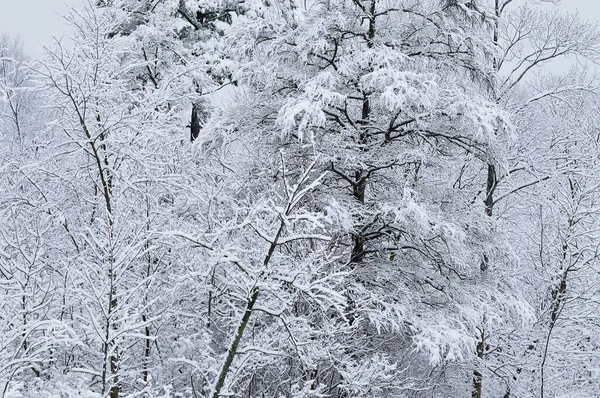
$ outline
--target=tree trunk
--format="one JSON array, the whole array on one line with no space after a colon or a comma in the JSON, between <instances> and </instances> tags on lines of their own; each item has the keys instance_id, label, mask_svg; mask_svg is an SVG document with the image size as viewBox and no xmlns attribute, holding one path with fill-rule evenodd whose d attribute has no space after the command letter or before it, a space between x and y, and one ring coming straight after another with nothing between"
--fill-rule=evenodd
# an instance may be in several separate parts
<instances>
[{"instance_id":1,"label":"tree trunk","mask_svg":"<svg viewBox=\"0 0 600 398\"><path fill-rule=\"evenodd\" d=\"M482 394L482 374L479 370L475 369L473 372L473 383L472 398L481 398ZM484 335L482 332L481 338L478 342L476 349L476 353L479 359L483 359L484 353Z\"/></svg>"},{"instance_id":2,"label":"tree trunk","mask_svg":"<svg viewBox=\"0 0 600 398\"><path fill-rule=\"evenodd\" d=\"M191 117L190 128L191 134L190 138L191 142L195 141L199 135L201 127L201 123L200 122L198 105L197 104L193 104L191 113Z\"/></svg>"}]
</instances>

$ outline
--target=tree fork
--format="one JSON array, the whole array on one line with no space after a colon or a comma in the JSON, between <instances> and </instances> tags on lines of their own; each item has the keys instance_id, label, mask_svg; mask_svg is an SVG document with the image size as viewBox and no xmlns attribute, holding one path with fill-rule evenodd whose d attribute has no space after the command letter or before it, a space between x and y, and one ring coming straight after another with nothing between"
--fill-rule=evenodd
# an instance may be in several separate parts
<instances>
[{"instance_id":1,"label":"tree fork","mask_svg":"<svg viewBox=\"0 0 600 398\"><path fill-rule=\"evenodd\" d=\"M218 379L212 397L215 398L220 398L220 392L224 384L234 358L237 352L238 347L250 318L259 295L259 290L256 286L252 295L247 304L244 314L236 332L236 334L229 350Z\"/></svg>"},{"instance_id":2,"label":"tree fork","mask_svg":"<svg viewBox=\"0 0 600 398\"><path fill-rule=\"evenodd\" d=\"M260 291L258 287L254 285L252 292L252 294L247 304L241 321L237 329L236 333L226 357L224 361L211 398L219 398L221 392L237 351L238 347L250 318L259 295ZM273 241L270 246L267 254L263 262L263 267L267 267L278 244L279 239L283 231L285 224L283 217ZM291 205L292 201L290 199L290 203L284 215L288 215L291 210ZM257 281L261 278L264 273L264 269L258 276Z\"/></svg>"}]
</instances>

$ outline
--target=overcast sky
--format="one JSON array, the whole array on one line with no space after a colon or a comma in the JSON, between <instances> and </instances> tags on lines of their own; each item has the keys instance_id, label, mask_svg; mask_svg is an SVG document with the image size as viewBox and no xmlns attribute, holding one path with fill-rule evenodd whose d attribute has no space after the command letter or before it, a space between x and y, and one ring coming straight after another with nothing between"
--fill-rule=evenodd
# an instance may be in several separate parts
<instances>
[{"instance_id":1,"label":"overcast sky","mask_svg":"<svg viewBox=\"0 0 600 398\"><path fill-rule=\"evenodd\" d=\"M40 55L42 51L40 44L47 44L51 41L53 36L60 36L68 34L69 28L65 24L60 15L65 13L68 6L80 6L86 0L0 0L0 33L4 32L14 36L21 35L26 43L26 50L33 55ZM561 8L580 12L581 16L593 20L600 20L600 0L563 0L559 3Z\"/></svg>"},{"instance_id":2,"label":"overcast sky","mask_svg":"<svg viewBox=\"0 0 600 398\"><path fill-rule=\"evenodd\" d=\"M574 11L578 11L582 17L592 20L600 21L600 1L596 0L560 0L560 7L567 10Z\"/></svg>"},{"instance_id":3,"label":"overcast sky","mask_svg":"<svg viewBox=\"0 0 600 398\"><path fill-rule=\"evenodd\" d=\"M7 33L13 36L21 36L25 41L26 51L33 55L40 55L43 51L40 44L49 44L53 36L60 36L65 35L69 32L69 28L62 19L61 14L64 14L69 6L81 6L84 0L0 0L0 33Z\"/></svg>"}]
</instances>

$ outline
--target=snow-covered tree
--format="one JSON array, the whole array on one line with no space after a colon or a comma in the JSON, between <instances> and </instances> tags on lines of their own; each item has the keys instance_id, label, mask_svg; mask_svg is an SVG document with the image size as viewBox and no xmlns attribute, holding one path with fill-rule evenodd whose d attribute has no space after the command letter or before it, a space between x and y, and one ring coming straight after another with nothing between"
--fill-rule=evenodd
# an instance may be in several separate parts
<instances>
[{"instance_id":1,"label":"snow-covered tree","mask_svg":"<svg viewBox=\"0 0 600 398\"><path fill-rule=\"evenodd\" d=\"M167 302L155 292L163 274L168 274L168 249L161 245L156 230L169 221L166 206L175 177L171 176L174 160L180 146L178 105L185 95L176 74L157 87L150 87L135 79L137 70L147 65L135 56L135 39L111 34L121 22L119 11L90 7L72 18L77 30L73 49L64 49L59 43L39 72L43 76L54 99L53 107L59 119L50 127L54 137L48 155L53 157L51 182L62 189L51 193L55 216L61 218L69 244L62 247L64 261L68 262L65 278L65 315L77 336L68 361L61 364L66 371L89 375L89 383L100 393L115 398L150 380L150 372L155 373L152 343L156 337L155 323Z\"/></svg>"},{"instance_id":2,"label":"snow-covered tree","mask_svg":"<svg viewBox=\"0 0 600 398\"><path fill-rule=\"evenodd\" d=\"M255 166L254 173L280 178L272 163L281 151L300 164L316 157L317 167L328 173L323 182L328 189L312 196L314 207L333 219L331 252L335 253L337 268L347 274L336 292L345 298L344 311L337 315L338 335L321 342L329 358L311 367L313 377L333 396L392 396L431 387L425 375L447 365L465 382L441 387L437 395L466 393L469 377L461 370L470 368L483 323L488 331L528 315L527 305L510 292L510 272L502 273L508 261L501 244L493 239L491 226L473 192L460 186L461 167L466 159L487 161L498 154L496 134L510 128L503 112L488 96L487 89L495 77L490 61L494 48L485 40L490 21L481 21L482 13L468 8L467 15L455 13L436 2L408 2L400 8L384 2L336 2L302 4L280 4L239 24L231 33L232 58L240 64L234 78L240 83L239 103L214 118L200 141L199 147L243 147L259 154L264 164ZM312 247L297 247L298 251L312 252ZM493 275L503 275L505 284Z\"/></svg>"},{"instance_id":3,"label":"snow-covered tree","mask_svg":"<svg viewBox=\"0 0 600 398\"><path fill-rule=\"evenodd\" d=\"M362 0L304 1L97 0L70 12L73 44L55 43L42 63L30 61L10 39L2 39L0 58L0 285L0 386L3 396L170 397L313 397L594 396L596 343L598 157L596 79L581 66L563 76L547 72L555 59L596 56L598 28L571 15L539 11L533 3L521 8L514 1Z\"/></svg>"}]
</instances>

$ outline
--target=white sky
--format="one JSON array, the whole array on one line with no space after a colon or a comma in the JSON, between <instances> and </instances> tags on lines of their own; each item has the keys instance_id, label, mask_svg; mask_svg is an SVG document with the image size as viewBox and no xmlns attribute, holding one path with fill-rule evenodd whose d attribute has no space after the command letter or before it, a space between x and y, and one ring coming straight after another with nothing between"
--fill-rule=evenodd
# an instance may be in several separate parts
<instances>
[{"instance_id":1,"label":"white sky","mask_svg":"<svg viewBox=\"0 0 600 398\"><path fill-rule=\"evenodd\" d=\"M597 0L561 0L559 3L561 8L568 10L573 11L577 10L583 18L594 20L600 20L600 2Z\"/></svg>"},{"instance_id":2,"label":"white sky","mask_svg":"<svg viewBox=\"0 0 600 398\"><path fill-rule=\"evenodd\" d=\"M81 6L85 0L0 0L0 33L8 33L13 36L21 36L25 41L26 51L35 56L42 54L41 44L49 44L54 36L60 37L68 34L69 30L60 15L65 13L69 6ZM600 0L560 0L560 8L572 11L578 10L582 17L591 20L600 20Z\"/></svg>"},{"instance_id":3,"label":"white sky","mask_svg":"<svg viewBox=\"0 0 600 398\"><path fill-rule=\"evenodd\" d=\"M40 44L49 44L54 36L60 37L69 33L69 28L64 22L61 15L65 13L69 6L81 6L84 0L0 0L0 33L7 33L12 36L21 36L25 42L25 48L27 52L35 56L40 55L44 52Z\"/></svg>"}]
</instances>

